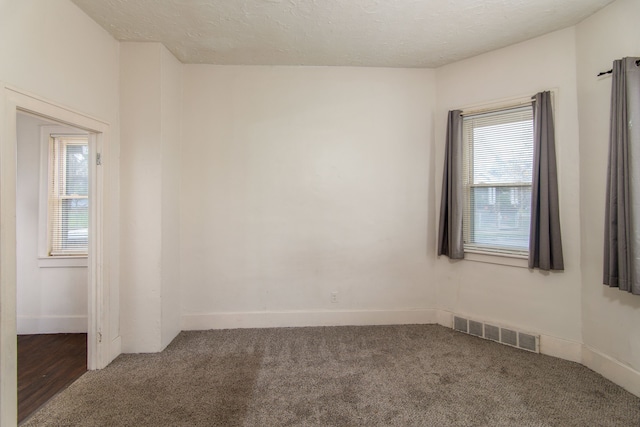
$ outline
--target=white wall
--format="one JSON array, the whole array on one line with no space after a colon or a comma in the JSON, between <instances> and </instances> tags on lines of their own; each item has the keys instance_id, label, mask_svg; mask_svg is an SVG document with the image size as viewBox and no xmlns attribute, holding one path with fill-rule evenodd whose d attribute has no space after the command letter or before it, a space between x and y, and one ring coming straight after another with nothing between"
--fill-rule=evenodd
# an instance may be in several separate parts
<instances>
[{"instance_id":1,"label":"white wall","mask_svg":"<svg viewBox=\"0 0 640 427\"><path fill-rule=\"evenodd\" d=\"M638 55L640 4L634 0L619 0L577 26L434 70L343 68L181 66L160 44L122 44L122 68L119 44L68 0L0 0L0 80L111 124L106 230L112 239L109 248L110 340L119 337L119 280L122 276L122 317L127 351L159 351L175 336L180 311L184 329L250 326L432 322L437 308L542 333L542 351L579 361L583 340L587 348L583 362L637 393L640 339L631 329L640 322L638 298L600 286L604 184L610 79L594 77L621 56ZM550 274L470 261L452 262L435 256L435 239L447 110L548 90L556 89L556 130L560 180L561 214L566 272ZM123 169L119 174L119 116L123 116ZM329 302L332 291L338 292L338 303ZM120 205L119 179L124 181Z\"/></svg>"},{"instance_id":2,"label":"white wall","mask_svg":"<svg viewBox=\"0 0 640 427\"><path fill-rule=\"evenodd\" d=\"M640 2L633 0L619 0L577 25L577 65L580 129L580 150L581 188L580 196L582 248L582 278L583 339L586 347L584 364L640 395L640 334L637 329L640 324L640 297L602 285L604 233L604 215L608 150L609 114L611 90L611 76L595 77L599 72L611 69L613 60L629 56L640 56L640 27L637 22L640 15Z\"/></svg>"},{"instance_id":3,"label":"white wall","mask_svg":"<svg viewBox=\"0 0 640 427\"><path fill-rule=\"evenodd\" d=\"M160 43L121 43L121 136L122 144L121 179L126 185L121 188L122 245L120 249L122 272L121 304L123 352L156 352L161 350L179 333L179 231L178 216L180 107L181 103L181 65Z\"/></svg>"},{"instance_id":4,"label":"white wall","mask_svg":"<svg viewBox=\"0 0 640 427\"><path fill-rule=\"evenodd\" d=\"M161 50L161 112L162 140L161 145L162 161L162 218L161 222L162 234L162 252L161 256L162 264L162 327L161 348L166 347L180 331L181 310L180 297L180 216L180 146L182 111L182 64L163 46Z\"/></svg>"},{"instance_id":5,"label":"white wall","mask_svg":"<svg viewBox=\"0 0 640 427\"><path fill-rule=\"evenodd\" d=\"M103 29L68 0L48 0L44 2L39 0L0 0L0 59L0 77L4 82L109 122L113 125L117 124L118 94L118 43Z\"/></svg>"},{"instance_id":6,"label":"white wall","mask_svg":"<svg viewBox=\"0 0 640 427\"><path fill-rule=\"evenodd\" d=\"M68 0L0 0L0 81L85 114L94 116L109 124L110 137L105 169L105 196L106 210L104 234L109 236L104 268L109 292L110 308L108 314L108 324L104 325L103 333L113 357L119 353L118 339L119 333L118 283L119 277L118 253L119 199L118 149L119 145L118 111L119 105L118 42ZM9 337L10 324L3 322L0 335L3 355L0 361L0 423L5 426L15 423L15 380L13 374L15 367L10 365L12 359L8 355L11 339L15 344L15 339ZM2 128L7 125L0 122Z\"/></svg>"},{"instance_id":7,"label":"white wall","mask_svg":"<svg viewBox=\"0 0 640 427\"><path fill-rule=\"evenodd\" d=\"M123 352L149 352L160 351L161 317L161 186L162 182L160 108L161 103L160 44L121 43L120 69L121 155L121 179L124 184L121 189L121 304Z\"/></svg>"},{"instance_id":8,"label":"white wall","mask_svg":"<svg viewBox=\"0 0 640 427\"><path fill-rule=\"evenodd\" d=\"M575 30L570 28L522 43L442 67L437 70L436 149L436 176L439 181L442 176L447 111L522 96L531 96L542 90L556 90L555 108L556 144L558 163L561 221L565 267L565 272L547 274L537 270L475 262L466 260L453 262L444 256L437 260L438 278L437 285L438 305L441 309L532 331L541 334L541 351L575 360L580 360L581 348L581 300L579 180L577 102L575 68ZM437 204L433 207L439 212L440 188L438 184Z\"/></svg>"},{"instance_id":9,"label":"white wall","mask_svg":"<svg viewBox=\"0 0 640 427\"><path fill-rule=\"evenodd\" d=\"M52 124L30 115L19 114L17 121L17 204L16 208L17 226L17 334L58 333L87 332L87 294L88 276L86 267L62 268L43 268L39 266L38 257L40 186L41 126ZM72 128L68 128L68 133L78 132Z\"/></svg>"},{"instance_id":10,"label":"white wall","mask_svg":"<svg viewBox=\"0 0 640 427\"><path fill-rule=\"evenodd\" d=\"M184 66L181 204L181 272L183 329L334 324L418 322L433 321L434 298L432 268L435 223L433 219L430 142L432 138L431 114L434 104L434 72L427 70L317 67L261 67L188 65ZM330 303L330 292L338 292L338 303Z\"/></svg>"},{"instance_id":11,"label":"white wall","mask_svg":"<svg viewBox=\"0 0 640 427\"><path fill-rule=\"evenodd\" d=\"M118 110L119 104L119 43L68 0L51 0L44 2L36 0L15 1L11 0L0 0L0 81L110 123L111 137L109 144L110 163L105 194L109 214L106 220L108 232L114 236L118 235L119 176L118 172L119 144ZM118 284L119 274L117 236L112 238L108 253L111 309L109 317L111 339L116 339L119 334Z\"/></svg>"}]
</instances>

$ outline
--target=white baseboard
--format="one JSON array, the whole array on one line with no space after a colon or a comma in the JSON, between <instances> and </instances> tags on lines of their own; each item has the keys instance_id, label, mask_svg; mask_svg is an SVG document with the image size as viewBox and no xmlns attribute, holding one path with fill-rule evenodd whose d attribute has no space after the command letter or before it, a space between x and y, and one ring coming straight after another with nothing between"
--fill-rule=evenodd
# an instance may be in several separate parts
<instances>
[{"instance_id":1,"label":"white baseboard","mask_svg":"<svg viewBox=\"0 0 640 427\"><path fill-rule=\"evenodd\" d=\"M437 310L437 324L444 326L448 328L453 328L453 313L443 310Z\"/></svg>"},{"instance_id":2,"label":"white baseboard","mask_svg":"<svg viewBox=\"0 0 640 427\"><path fill-rule=\"evenodd\" d=\"M540 353L574 362L581 363L582 361L582 344L578 342L564 339L549 335L540 334Z\"/></svg>"},{"instance_id":3,"label":"white baseboard","mask_svg":"<svg viewBox=\"0 0 640 427\"><path fill-rule=\"evenodd\" d=\"M186 314L181 317L181 330L198 330L221 329L287 327L324 326L415 324L432 324L437 323L437 311L432 309L425 309L421 310L365 310L343 311L294 311L272 312L231 312Z\"/></svg>"},{"instance_id":4,"label":"white baseboard","mask_svg":"<svg viewBox=\"0 0 640 427\"><path fill-rule=\"evenodd\" d=\"M111 341L109 349L110 354L110 358L109 363L111 363L117 357L122 353L122 340L120 335L119 335Z\"/></svg>"},{"instance_id":5,"label":"white baseboard","mask_svg":"<svg viewBox=\"0 0 640 427\"><path fill-rule=\"evenodd\" d=\"M284 327L325 326L411 324L438 324L449 328L453 328L453 313L445 310L427 309L423 310L404 310L318 311L251 312L232 312L188 314L181 316L181 330L195 330ZM540 335L540 353L580 363L582 359L582 344L548 335Z\"/></svg>"},{"instance_id":6,"label":"white baseboard","mask_svg":"<svg viewBox=\"0 0 640 427\"><path fill-rule=\"evenodd\" d=\"M591 347L584 344L582 354L582 364L622 387L636 396L640 397L640 372L610 357Z\"/></svg>"},{"instance_id":7,"label":"white baseboard","mask_svg":"<svg viewBox=\"0 0 640 427\"><path fill-rule=\"evenodd\" d=\"M87 316L78 315L74 316L17 316L17 331L18 335L29 334L73 333L86 333L88 329L88 321Z\"/></svg>"}]
</instances>

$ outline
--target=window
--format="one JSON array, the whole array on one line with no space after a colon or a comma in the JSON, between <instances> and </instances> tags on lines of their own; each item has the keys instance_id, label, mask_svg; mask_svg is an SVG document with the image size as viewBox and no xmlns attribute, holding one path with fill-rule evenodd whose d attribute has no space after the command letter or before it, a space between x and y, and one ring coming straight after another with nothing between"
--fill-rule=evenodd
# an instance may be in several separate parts
<instances>
[{"instance_id":1,"label":"window","mask_svg":"<svg viewBox=\"0 0 640 427\"><path fill-rule=\"evenodd\" d=\"M528 255L529 241L533 152L533 117L532 104L521 106L476 114L463 115L463 183L465 203L463 215L464 252L473 252L503 254L515 256L524 256Z\"/></svg>"},{"instance_id":2,"label":"window","mask_svg":"<svg viewBox=\"0 0 640 427\"><path fill-rule=\"evenodd\" d=\"M84 136L61 136L51 135L49 139L47 191L48 195L47 230L47 256L51 257L60 256L87 256L88 250L88 138Z\"/></svg>"}]
</instances>

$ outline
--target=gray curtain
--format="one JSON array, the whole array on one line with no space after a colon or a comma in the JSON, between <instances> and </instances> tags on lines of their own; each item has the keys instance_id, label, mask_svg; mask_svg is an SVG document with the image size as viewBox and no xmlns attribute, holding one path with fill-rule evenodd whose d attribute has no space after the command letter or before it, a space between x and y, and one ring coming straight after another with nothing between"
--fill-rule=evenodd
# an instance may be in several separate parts
<instances>
[{"instance_id":1,"label":"gray curtain","mask_svg":"<svg viewBox=\"0 0 640 427\"><path fill-rule=\"evenodd\" d=\"M445 159L440 210L438 245L438 255L445 255L452 259L464 259L463 234L463 200L462 177L462 112L459 110L449 111L448 116Z\"/></svg>"},{"instance_id":2,"label":"gray curtain","mask_svg":"<svg viewBox=\"0 0 640 427\"><path fill-rule=\"evenodd\" d=\"M530 230L528 268L538 268L542 270L564 270L559 211L557 173L555 147L554 126L550 92L546 91L536 94L534 98L534 136Z\"/></svg>"},{"instance_id":3,"label":"gray curtain","mask_svg":"<svg viewBox=\"0 0 640 427\"><path fill-rule=\"evenodd\" d=\"M612 72L612 89L610 119L610 133L605 215L605 235L603 284L636 294L640 294L640 284L638 280L640 269L640 261L637 256L640 246L640 171L638 167L640 160L640 69L635 62L640 58L625 58L614 62Z\"/></svg>"}]
</instances>

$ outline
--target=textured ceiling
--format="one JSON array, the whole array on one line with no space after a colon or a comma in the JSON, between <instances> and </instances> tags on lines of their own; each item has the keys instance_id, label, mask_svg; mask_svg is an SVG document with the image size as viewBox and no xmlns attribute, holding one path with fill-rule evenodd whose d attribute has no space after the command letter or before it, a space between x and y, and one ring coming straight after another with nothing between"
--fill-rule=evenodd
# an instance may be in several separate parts
<instances>
[{"instance_id":1,"label":"textured ceiling","mask_svg":"<svg viewBox=\"0 0 640 427\"><path fill-rule=\"evenodd\" d=\"M117 39L123 41L160 41L183 63L235 64L240 65L319 65L406 67L436 67L515 43L575 24L613 0L71 0Z\"/></svg>"}]
</instances>

